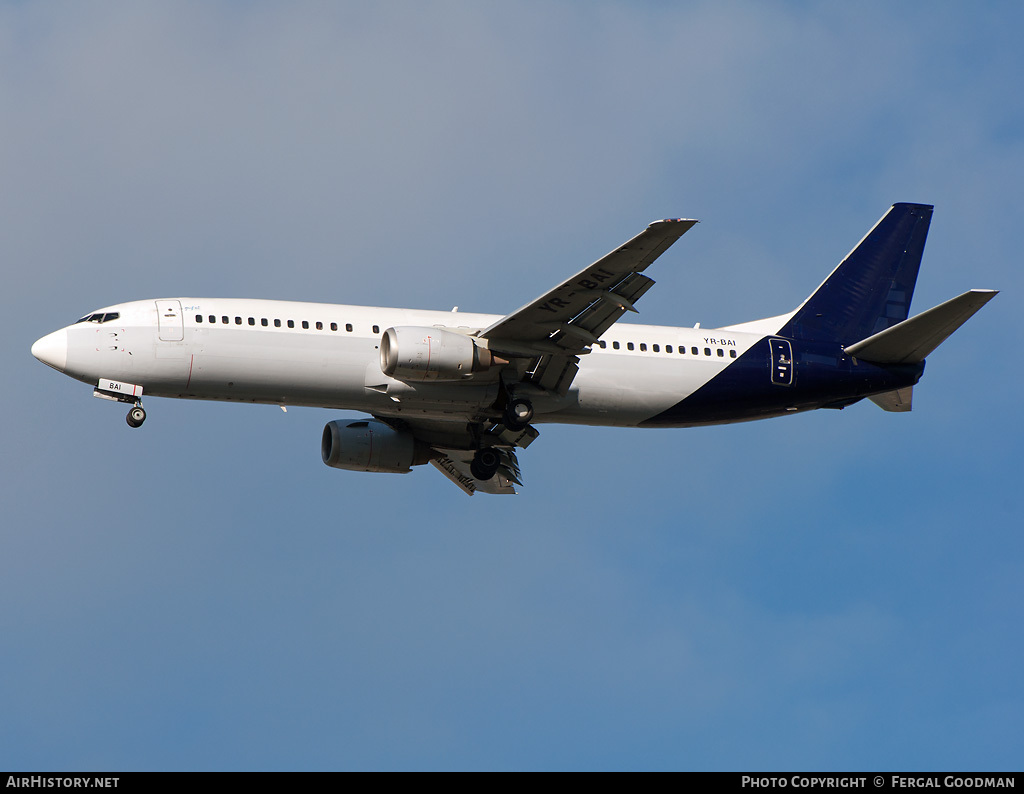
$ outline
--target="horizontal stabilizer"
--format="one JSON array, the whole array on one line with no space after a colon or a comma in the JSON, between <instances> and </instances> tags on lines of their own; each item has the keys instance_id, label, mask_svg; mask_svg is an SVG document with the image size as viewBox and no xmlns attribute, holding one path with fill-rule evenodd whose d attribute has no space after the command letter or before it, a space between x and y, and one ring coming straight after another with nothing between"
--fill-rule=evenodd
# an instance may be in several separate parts
<instances>
[{"instance_id":1,"label":"horizontal stabilizer","mask_svg":"<svg viewBox=\"0 0 1024 794\"><path fill-rule=\"evenodd\" d=\"M972 290L957 297L871 336L844 349L847 354L873 363L884 364L919 363L999 292L995 290Z\"/></svg>"},{"instance_id":2,"label":"horizontal stabilizer","mask_svg":"<svg viewBox=\"0 0 1024 794\"><path fill-rule=\"evenodd\" d=\"M891 412L908 412L912 410L912 400L913 386L908 387L870 396L869 399L884 410Z\"/></svg>"}]
</instances>

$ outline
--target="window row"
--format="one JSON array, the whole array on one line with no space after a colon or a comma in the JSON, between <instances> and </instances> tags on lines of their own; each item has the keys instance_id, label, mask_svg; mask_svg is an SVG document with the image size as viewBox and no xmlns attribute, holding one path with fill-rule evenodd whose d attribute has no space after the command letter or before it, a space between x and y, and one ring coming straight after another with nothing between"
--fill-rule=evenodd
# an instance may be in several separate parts
<instances>
[{"instance_id":1,"label":"window row","mask_svg":"<svg viewBox=\"0 0 1024 794\"><path fill-rule=\"evenodd\" d=\"M296 328L296 321L292 320L283 321L275 318L272 322L274 327L279 328L283 327ZM325 330L325 323L317 321L312 324L316 330ZM303 320L299 322L301 329L309 329L311 325L310 321ZM232 319L224 314L220 319L221 324L230 324ZM271 321L266 318L260 318L261 327L269 327ZM209 324L217 324L217 316L210 314L207 319ZM332 321L329 325L330 331L339 331L339 324ZM205 321L203 315L195 314L195 320L197 324L201 324ZM243 318L236 315L233 319L235 325L243 325ZM247 317L247 325L256 326L256 317ZM345 332L353 332L353 326L350 322L345 325ZM379 325L372 325L372 333L376 334L380 333Z\"/></svg>"},{"instance_id":2,"label":"window row","mask_svg":"<svg viewBox=\"0 0 1024 794\"><path fill-rule=\"evenodd\" d=\"M652 352L656 353L661 352L661 345L653 343L650 347ZM695 346L689 348L691 354L695 356L700 355L700 349ZM708 356L712 356L712 348L706 346L703 350L703 355ZM671 354L674 350L673 345L664 345L664 352ZM634 342L626 342L626 349L632 351L636 349ZM645 352L649 349L647 343L639 343L639 350ZM680 345L678 348L678 354L687 354L687 347ZM737 358L737 351L734 349L729 349L729 358ZM721 348L716 348L718 357L725 357L725 350ZM612 341L612 349L616 350L620 350L620 342ZM607 346L607 342L599 340L598 345L604 350Z\"/></svg>"}]
</instances>

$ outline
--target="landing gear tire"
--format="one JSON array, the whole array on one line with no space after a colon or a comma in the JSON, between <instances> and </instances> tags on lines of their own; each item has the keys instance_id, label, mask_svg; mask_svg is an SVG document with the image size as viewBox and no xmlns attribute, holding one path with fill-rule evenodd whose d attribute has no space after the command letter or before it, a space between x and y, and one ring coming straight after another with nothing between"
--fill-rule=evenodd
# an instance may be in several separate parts
<instances>
[{"instance_id":1,"label":"landing gear tire","mask_svg":"<svg viewBox=\"0 0 1024 794\"><path fill-rule=\"evenodd\" d=\"M501 459L500 454L494 448L485 448L477 451L470 466L471 472L475 478L482 481L486 481L492 479L497 472Z\"/></svg>"},{"instance_id":2,"label":"landing gear tire","mask_svg":"<svg viewBox=\"0 0 1024 794\"><path fill-rule=\"evenodd\" d=\"M137 428L141 426L145 420L146 416L145 410L140 406L134 406L128 413L126 419L128 425L133 428Z\"/></svg>"},{"instance_id":3,"label":"landing gear tire","mask_svg":"<svg viewBox=\"0 0 1024 794\"><path fill-rule=\"evenodd\" d=\"M505 412L504 423L508 429L516 431L521 430L529 424L533 417L534 413L532 404L528 399L522 398L511 398L508 403Z\"/></svg>"}]
</instances>

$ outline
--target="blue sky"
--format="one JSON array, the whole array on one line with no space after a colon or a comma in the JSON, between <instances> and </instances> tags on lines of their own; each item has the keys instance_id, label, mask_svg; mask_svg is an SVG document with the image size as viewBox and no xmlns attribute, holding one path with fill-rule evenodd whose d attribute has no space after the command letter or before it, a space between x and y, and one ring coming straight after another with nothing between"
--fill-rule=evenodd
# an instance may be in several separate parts
<instances>
[{"instance_id":1,"label":"blue sky","mask_svg":"<svg viewBox=\"0 0 1024 794\"><path fill-rule=\"evenodd\" d=\"M1024 59L1018 41L1024 15L1018 4L649 3L133 4L0 4L0 221L5 317L0 554L0 767L28 769L1018 769L1022 766L1024 549L1020 493L1019 212L1024 203ZM796 306L896 200L937 205L913 306L918 312L975 286L1004 292L930 358L911 415L886 414L871 404L746 425L664 432L548 426L521 459L527 486L518 498L466 498L429 467L401 477L328 470L318 456L325 411L149 400L146 427L129 431L121 410L30 358L31 341L97 307L128 300L181 295L279 298L506 313L664 216L703 221L648 271L658 283L641 302L644 323L716 326L776 314Z\"/></svg>"}]
</instances>

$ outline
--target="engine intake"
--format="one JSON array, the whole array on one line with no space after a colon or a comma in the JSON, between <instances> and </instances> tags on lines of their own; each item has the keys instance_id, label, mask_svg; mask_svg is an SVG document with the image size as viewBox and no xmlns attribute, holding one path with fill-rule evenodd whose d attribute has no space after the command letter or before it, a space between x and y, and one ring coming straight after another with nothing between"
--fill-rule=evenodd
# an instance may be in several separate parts
<instances>
[{"instance_id":1,"label":"engine intake","mask_svg":"<svg viewBox=\"0 0 1024 794\"><path fill-rule=\"evenodd\" d=\"M480 346L469 336L438 328L416 327L389 327L382 336L380 347L380 364L384 375L405 381L456 381L470 378L476 373L485 371L497 363L509 363L493 356L489 350Z\"/></svg>"},{"instance_id":2,"label":"engine intake","mask_svg":"<svg viewBox=\"0 0 1024 794\"><path fill-rule=\"evenodd\" d=\"M350 422L331 421L325 425L322 437L322 458L325 464L335 468L359 471L396 473L408 473L413 466L429 462L431 451L425 444L416 440L412 434L396 430L377 420L361 420Z\"/></svg>"}]
</instances>

